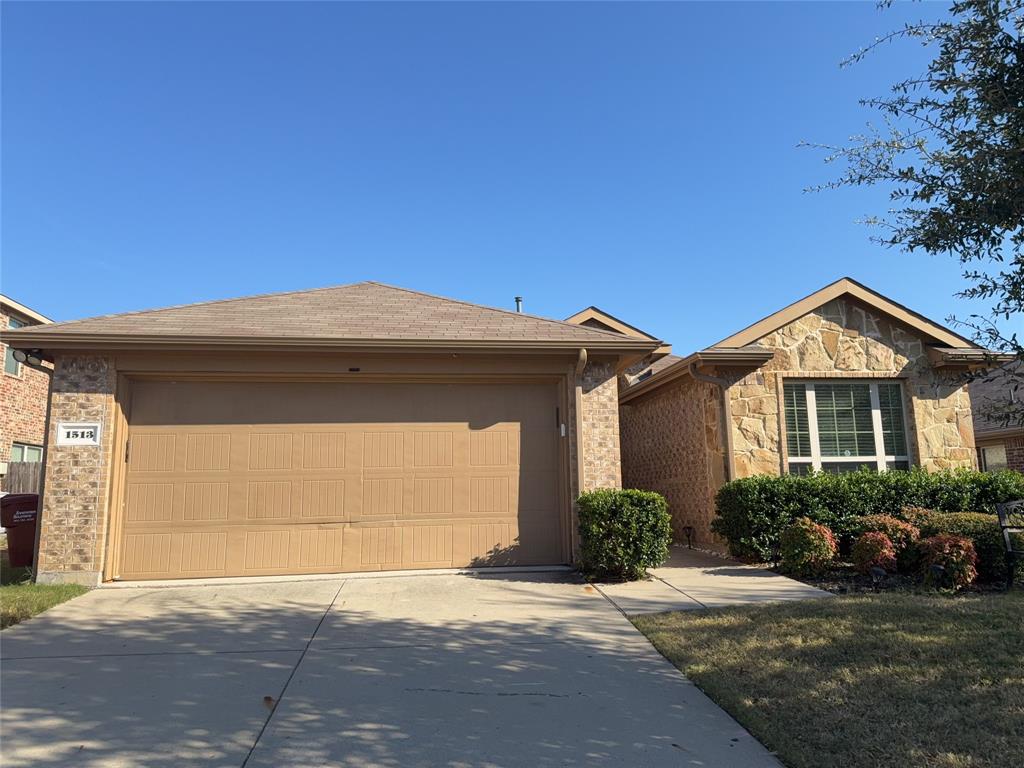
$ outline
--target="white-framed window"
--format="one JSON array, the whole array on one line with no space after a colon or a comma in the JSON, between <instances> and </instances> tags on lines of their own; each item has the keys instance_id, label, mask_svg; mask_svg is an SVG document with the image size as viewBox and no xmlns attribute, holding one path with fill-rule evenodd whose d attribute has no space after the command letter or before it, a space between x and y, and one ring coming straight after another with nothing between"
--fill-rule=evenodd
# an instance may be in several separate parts
<instances>
[{"instance_id":1,"label":"white-framed window","mask_svg":"<svg viewBox=\"0 0 1024 768\"><path fill-rule=\"evenodd\" d=\"M7 344L4 354L4 373L16 376L20 375L21 364L16 361L13 356L14 349ZM24 327L25 323L13 317L10 317L8 323L9 328L14 329Z\"/></svg>"},{"instance_id":2,"label":"white-framed window","mask_svg":"<svg viewBox=\"0 0 1024 768\"><path fill-rule=\"evenodd\" d=\"M902 391L899 383L852 380L833 380L828 382L800 381L785 381L783 387L785 427L788 455L788 470L790 474L807 474L812 470L840 473L854 471L866 466L879 471L890 469L909 470L910 462L907 441Z\"/></svg>"},{"instance_id":3,"label":"white-framed window","mask_svg":"<svg viewBox=\"0 0 1024 768\"><path fill-rule=\"evenodd\" d=\"M12 445L10 455L10 462L42 462L43 448L40 446L14 442Z\"/></svg>"},{"instance_id":4,"label":"white-framed window","mask_svg":"<svg viewBox=\"0 0 1024 768\"><path fill-rule=\"evenodd\" d=\"M984 471L994 471L1008 469L1008 462L1005 443L979 447L979 460L980 468Z\"/></svg>"}]
</instances>

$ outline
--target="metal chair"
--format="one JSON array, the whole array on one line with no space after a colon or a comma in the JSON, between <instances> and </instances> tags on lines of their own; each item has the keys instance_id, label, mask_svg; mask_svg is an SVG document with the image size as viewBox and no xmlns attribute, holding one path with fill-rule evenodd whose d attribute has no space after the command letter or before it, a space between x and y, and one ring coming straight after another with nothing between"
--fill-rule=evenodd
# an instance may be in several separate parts
<instances>
[{"instance_id":1,"label":"metal chair","mask_svg":"<svg viewBox=\"0 0 1024 768\"><path fill-rule=\"evenodd\" d=\"M1007 575L1007 590L1012 589L1017 562L1024 559L1024 500L1016 500L996 505L996 510L1006 549L1008 570Z\"/></svg>"}]
</instances>

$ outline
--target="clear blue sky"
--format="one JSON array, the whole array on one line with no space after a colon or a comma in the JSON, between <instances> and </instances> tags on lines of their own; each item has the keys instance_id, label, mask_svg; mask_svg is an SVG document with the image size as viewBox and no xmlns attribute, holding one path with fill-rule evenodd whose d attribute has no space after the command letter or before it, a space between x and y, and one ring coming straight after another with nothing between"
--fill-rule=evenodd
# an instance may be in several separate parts
<instances>
[{"instance_id":1,"label":"clear blue sky","mask_svg":"<svg viewBox=\"0 0 1024 768\"><path fill-rule=\"evenodd\" d=\"M796 148L800 139L839 143L875 116L857 105L857 97L881 94L896 77L917 72L925 60L921 47L901 44L849 70L837 66L842 57L909 18L943 12L937 3L878 11L873 3L584 4L6 3L2 4L2 291L57 319L372 279L485 304L511 307L513 295L525 295L527 311L562 318L591 303L666 339L682 354L715 341L846 273L937 320L966 308L952 297L960 285L958 266L950 259L901 254L873 245L858 218L888 206L882 189L805 194L803 188L833 176L817 151Z\"/></svg>"}]
</instances>

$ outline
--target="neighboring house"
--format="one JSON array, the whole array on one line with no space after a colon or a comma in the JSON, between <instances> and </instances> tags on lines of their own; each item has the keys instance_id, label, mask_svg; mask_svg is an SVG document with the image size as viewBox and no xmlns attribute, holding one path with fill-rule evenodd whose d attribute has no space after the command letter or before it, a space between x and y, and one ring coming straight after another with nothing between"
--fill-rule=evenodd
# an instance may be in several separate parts
<instances>
[{"instance_id":1,"label":"neighboring house","mask_svg":"<svg viewBox=\"0 0 1024 768\"><path fill-rule=\"evenodd\" d=\"M13 348L3 345L3 374L0 381L0 438L0 477L6 474L8 462L42 462L49 380L48 375L15 360ZM0 328L11 329L50 324L50 319L0 293Z\"/></svg>"},{"instance_id":2,"label":"neighboring house","mask_svg":"<svg viewBox=\"0 0 1024 768\"><path fill-rule=\"evenodd\" d=\"M502 564L571 563L575 549L572 502L581 490L620 485L617 373L664 347L659 340L473 305L372 282L339 287L212 302L7 331L3 340L54 361L51 438L39 551L39 580L95 584L101 580L334 572Z\"/></svg>"},{"instance_id":3,"label":"neighboring house","mask_svg":"<svg viewBox=\"0 0 1024 768\"><path fill-rule=\"evenodd\" d=\"M1006 366L971 382L970 389L974 415L974 428L980 468L990 471L1007 468L1024 472L1024 427L1020 423L1020 417L1024 409L1024 388L1014 388L1014 382L1020 383L1019 361L1016 369ZM1010 373L1018 370L1016 377Z\"/></svg>"},{"instance_id":4,"label":"neighboring house","mask_svg":"<svg viewBox=\"0 0 1024 768\"><path fill-rule=\"evenodd\" d=\"M690 526L698 543L715 544L710 529L716 491L726 480L760 474L805 474L813 469L841 473L866 466L883 470L921 466L932 469L976 466L971 404L964 374L970 369L992 364L994 357L974 343L846 277L714 345L686 357L666 356L623 380L619 392L624 485L658 491L668 498L677 538Z\"/></svg>"}]
</instances>

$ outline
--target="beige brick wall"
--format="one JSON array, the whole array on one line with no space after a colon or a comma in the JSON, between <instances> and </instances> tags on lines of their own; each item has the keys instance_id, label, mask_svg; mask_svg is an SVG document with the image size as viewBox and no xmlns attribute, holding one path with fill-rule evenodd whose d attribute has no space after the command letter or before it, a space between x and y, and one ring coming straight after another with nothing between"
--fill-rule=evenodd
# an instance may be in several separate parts
<instances>
[{"instance_id":1,"label":"beige brick wall","mask_svg":"<svg viewBox=\"0 0 1024 768\"><path fill-rule=\"evenodd\" d=\"M21 364L17 375L0 372L0 462L10 461L10 450L13 442L42 446L44 441L46 405L49 383L49 375ZM0 327L7 328L11 316L5 307L0 306ZM6 356L6 345L0 344L0 357ZM32 324L30 319L15 315L19 319Z\"/></svg>"},{"instance_id":2,"label":"beige brick wall","mask_svg":"<svg viewBox=\"0 0 1024 768\"><path fill-rule=\"evenodd\" d=\"M582 374L583 476L583 490L601 488L620 488L622 483L620 454L618 400L618 386L615 368L611 362L597 362L587 365Z\"/></svg>"},{"instance_id":3,"label":"beige brick wall","mask_svg":"<svg viewBox=\"0 0 1024 768\"><path fill-rule=\"evenodd\" d=\"M620 412L623 482L625 487L655 491L665 496L672 518L673 535L676 541L685 541L683 527L694 527L694 542L704 545L714 545L709 528L714 512L714 495L724 478L724 460L720 437L721 414L720 397L717 386L684 376L622 406Z\"/></svg>"},{"instance_id":4,"label":"beige brick wall","mask_svg":"<svg viewBox=\"0 0 1024 768\"><path fill-rule=\"evenodd\" d=\"M762 473L779 474L785 466L785 447L781 421L780 389L784 378L878 378L902 380L907 419L907 431L913 463L932 470L976 466L971 406L966 383L961 373L944 373L931 366L923 340L898 324L876 314L854 302L837 299L757 341L758 345L775 350L775 358L757 371L742 378L730 388L736 471L738 478Z\"/></svg>"},{"instance_id":5,"label":"beige brick wall","mask_svg":"<svg viewBox=\"0 0 1024 768\"><path fill-rule=\"evenodd\" d=\"M109 488L113 401L116 376L113 365L107 358L66 356L57 359L54 373L49 454L47 459L45 496L41 526L38 571L38 580L43 583L62 581L94 585L99 582L106 524ZM55 429L59 422L101 422L101 446L56 446Z\"/></svg>"}]
</instances>

